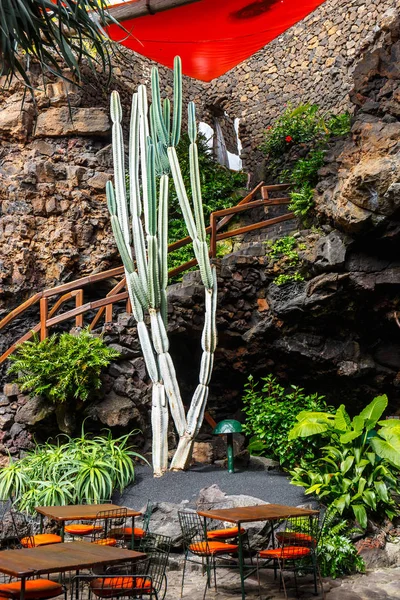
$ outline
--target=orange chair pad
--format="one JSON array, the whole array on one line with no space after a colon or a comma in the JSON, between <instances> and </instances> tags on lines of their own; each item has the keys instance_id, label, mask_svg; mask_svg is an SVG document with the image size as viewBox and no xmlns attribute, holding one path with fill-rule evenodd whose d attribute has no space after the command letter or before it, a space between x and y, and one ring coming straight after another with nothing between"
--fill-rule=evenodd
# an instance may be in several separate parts
<instances>
[{"instance_id":1,"label":"orange chair pad","mask_svg":"<svg viewBox=\"0 0 400 600\"><path fill-rule=\"evenodd\" d=\"M225 554L234 553L238 551L238 545L234 544L228 544L221 542L213 541L208 542L201 542L195 543L189 546L189 550L194 553L206 556L208 555Z\"/></svg>"},{"instance_id":2,"label":"orange chair pad","mask_svg":"<svg viewBox=\"0 0 400 600\"><path fill-rule=\"evenodd\" d=\"M92 543L99 545L112 546L116 546L117 542L117 540L113 538L103 538L105 539L100 539L96 540L93 542Z\"/></svg>"},{"instance_id":3,"label":"orange chair pad","mask_svg":"<svg viewBox=\"0 0 400 600\"><path fill-rule=\"evenodd\" d=\"M96 526L89 524L73 524L65 526L65 532L66 532L73 535L88 535L96 531L102 531L102 527L100 526Z\"/></svg>"},{"instance_id":4,"label":"orange chair pad","mask_svg":"<svg viewBox=\"0 0 400 600\"><path fill-rule=\"evenodd\" d=\"M62 538L58 535L54 534L39 534L21 539L21 543L24 548L39 547L37 546L48 545L62 542Z\"/></svg>"},{"instance_id":5,"label":"orange chair pad","mask_svg":"<svg viewBox=\"0 0 400 600\"><path fill-rule=\"evenodd\" d=\"M299 532L281 532L276 534L277 540L281 543L287 540L290 545L294 545L298 543L306 544L315 544L316 540L311 536L307 534Z\"/></svg>"},{"instance_id":6,"label":"orange chair pad","mask_svg":"<svg viewBox=\"0 0 400 600\"><path fill-rule=\"evenodd\" d=\"M92 590L97 596L106 598L121 594L125 594L134 590L146 590L150 591L151 587L151 582L147 579L139 577L123 576L125 577L112 577L103 579L99 578L91 581L90 586Z\"/></svg>"},{"instance_id":7,"label":"orange chair pad","mask_svg":"<svg viewBox=\"0 0 400 600\"><path fill-rule=\"evenodd\" d=\"M215 540L222 539L227 539L239 536L239 531L238 527L231 527L229 528L218 529L212 530L207 532L207 538L210 540L217 539ZM243 534L245 533L245 529L241 528L240 533Z\"/></svg>"},{"instance_id":8,"label":"orange chair pad","mask_svg":"<svg viewBox=\"0 0 400 600\"><path fill-rule=\"evenodd\" d=\"M261 558L273 558L287 560L299 558L310 554L310 548L298 546L287 546L282 548L263 550L258 553Z\"/></svg>"},{"instance_id":9,"label":"orange chair pad","mask_svg":"<svg viewBox=\"0 0 400 600\"><path fill-rule=\"evenodd\" d=\"M126 527L122 528L117 528L110 531L110 535L114 535L127 537L131 537L132 535L132 528L130 527ZM134 531L134 538L138 538L139 539L143 538L146 534L145 530L138 528L135 527L133 531Z\"/></svg>"},{"instance_id":10,"label":"orange chair pad","mask_svg":"<svg viewBox=\"0 0 400 600\"><path fill-rule=\"evenodd\" d=\"M52 598L63 593L63 589L60 584L46 579L37 579L35 580L27 580L25 584L25 596L26 600L31 600ZM19 581L4 584L0 584L0 598L19 598L21 589L21 582Z\"/></svg>"}]
</instances>

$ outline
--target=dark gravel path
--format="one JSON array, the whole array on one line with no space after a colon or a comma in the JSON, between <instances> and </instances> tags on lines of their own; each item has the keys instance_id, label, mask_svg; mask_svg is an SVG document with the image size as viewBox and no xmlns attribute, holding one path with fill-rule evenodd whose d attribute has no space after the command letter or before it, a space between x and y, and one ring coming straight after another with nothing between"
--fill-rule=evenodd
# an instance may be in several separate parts
<instances>
[{"instance_id":1,"label":"dark gravel path","mask_svg":"<svg viewBox=\"0 0 400 600\"><path fill-rule=\"evenodd\" d=\"M197 498L202 488L217 484L221 490L229 495L237 495L242 494L252 496L268 502L295 506L310 500L303 495L303 489L292 485L285 474L275 471L266 471L246 470L229 474L226 470L211 466L197 467L185 472L178 473L168 472L161 478L154 478L149 467L138 466L136 470L136 483L125 490L122 496L116 500L133 508L139 509L144 506L148 499L160 502L180 503L184 500L193 501Z\"/></svg>"}]
</instances>

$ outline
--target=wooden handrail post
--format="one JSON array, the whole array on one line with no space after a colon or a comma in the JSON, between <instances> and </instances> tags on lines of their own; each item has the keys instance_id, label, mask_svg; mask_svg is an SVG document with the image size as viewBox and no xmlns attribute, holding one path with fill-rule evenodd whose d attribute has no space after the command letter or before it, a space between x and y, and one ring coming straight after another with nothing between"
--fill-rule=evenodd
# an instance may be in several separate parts
<instances>
[{"instance_id":1,"label":"wooden handrail post","mask_svg":"<svg viewBox=\"0 0 400 600\"><path fill-rule=\"evenodd\" d=\"M83 305L83 289L79 289L76 293L75 305L76 307L77 308ZM81 328L83 328L83 314L81 314L76 316L75 321L75 326Z\"/></svg>"},{"instance_id":2,"label":"wooden handrail post","mask_svg":"<svg viewBox=\"0 0 400 600\"><path fill-rule=\"evenodd\" d=\"M213 212L210 215L211 235L210 246L211 258L215 258L216 256L217 231L216 230L216 218Z\"/></svg>"},{"instance_id":3,"label":"wooden handrail post","mask_svg":"<svg viewBox=\"0 0 400 600\"><path fill-rule=\"evenodd\" d=\"M43 296L40 300L40 340L42 341L48 337L47 318L48 320L48 298Z\"/></svg>"},{"instance_id":4,"label":"wooden handrail post","mask_svg":"<svg viewBox=\"0 0 400 600\"><path fill-rule=\"evenodd\" d=\"M111 323L113 320L113 304L110 304L106 306L105 313L105 323Z\"/></svg>"}]
</instances>

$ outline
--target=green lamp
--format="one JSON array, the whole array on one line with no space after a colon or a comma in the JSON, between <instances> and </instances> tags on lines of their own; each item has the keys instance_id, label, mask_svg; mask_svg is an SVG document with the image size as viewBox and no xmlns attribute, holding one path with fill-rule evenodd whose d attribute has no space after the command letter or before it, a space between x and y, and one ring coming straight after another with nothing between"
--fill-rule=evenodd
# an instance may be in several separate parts
<instances>
[{"instance_id":1,"label":"green lamp","mask_svg":"<svg viewBox=\"0 0 400 600\"><path fill-rule=\"evenodd\" d=\"M240 422L236 420L223 420L217 424L212 433L215 435L227 435L227 451L228 473L234 473L234 458L233 437L233 433L242 433L242 426Z\"/></svg>"}]
</instances>

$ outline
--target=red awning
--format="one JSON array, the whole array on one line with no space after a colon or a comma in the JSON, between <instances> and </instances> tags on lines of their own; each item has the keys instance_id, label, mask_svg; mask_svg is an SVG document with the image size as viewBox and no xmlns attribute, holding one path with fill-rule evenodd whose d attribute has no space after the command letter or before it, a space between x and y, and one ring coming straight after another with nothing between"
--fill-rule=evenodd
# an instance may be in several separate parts
<instances>
[{"instance_id":1,"label":"red awning","mask_svg":"<svg viewBox=\"0 0 400 600\"><path fill-rule=\"evenodd\" d=\"M107 28L109 36L123 45L159 63L171 68L174 56L178 55L182 58L183 72L187 75L205 81L209 81L223 74L256 52L304 17L325 1L323 0L200 0L200 1L167 11L130 20L123 21L123 26L133 34L129 35L116 25L111 25Z\"/></svg>"}]
</instances>

